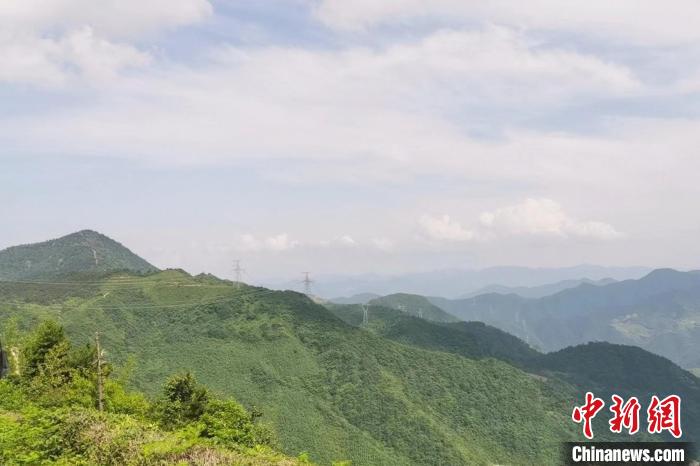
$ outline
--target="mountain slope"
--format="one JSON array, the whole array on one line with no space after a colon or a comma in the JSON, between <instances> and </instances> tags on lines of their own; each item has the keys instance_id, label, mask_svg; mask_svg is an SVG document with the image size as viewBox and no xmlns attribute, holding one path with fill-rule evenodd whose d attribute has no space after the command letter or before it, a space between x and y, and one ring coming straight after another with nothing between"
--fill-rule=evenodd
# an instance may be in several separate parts
<instances>
[{"instance_id":1,"label":"mountain slope","mask_svg":"<svg viewBox=\"0 0 700 466\"><path fill-rule=\"evenodd\" d=\"M531 345L550 351L591 341L604 341L638 346L666 357L689 369L700 367L700 272L680 272L668 269L657 270L638 280L629 280L602 286L584 285L539 299L528 299L513 295L488 294L461 300L432 299L433 303L450 313L465 320L478 320L502 329L523 339Z\"/></svg>"},{"instance_id":2,"label":"mountain slope","mask_svg":"<svg viewBox=\"0 0 700 466\"><path fill-rule=\"evenodd\" d=\"M647 400L654 394L662 396L677 394L683 398L683 419L687 438L700 438L700 380L666 359L636 347L603 343L590 343L547 354L538 353L516 337L479 322L462 322L446 324L434 323L408 316L393 309L377 307L373 309L366 329L393 340L427 349L449 352L472 358L490 357L506 361L530 373L571 383L578 388L579 393L591 391L604 398L617 394L626 397L635 396L642 400ZM335 305L330 307L333 313L352 325L362 325L362 313L358 306L345 306ZM597 430L605 432L608 428L604 425Z\"/></svg>"},{"instance_id":3,"label":"mountain slope","mask_svg":"<svg viewBox=\"0 0 700 466\"><path fill-rule=\"evenodd\" d=\"M376 305L369 308L367 329L385 338L426 349L447 352L478 359L491 357L512 363L521 367L529 367L531 362L542 355L516 337L481 322L466 322L440 323L427 321L392 308ZM363 325L363 311L360 306L327 304L331 312L349 324L359 327Z\"/></svg>"},{"instance_id":4,"label":"mountain slope","mask_svg":"<svg viewBox=\"0 0 700 466\"><path fill-rule=\"evenodd\" d=\"M91 296L62 296L44 304L15 302L0 305L0 326L14 321L28 328L44 317L59 318L75 341L87 341L98 328L111 361L132 367L132 386L153 393L168 374L190 368L201 381L223 394L234 396L248 406L257 405L276 429L285 452L294 455L307 449L313 458L327 464L330 460L349 459L355 464L557 464L560 441L575 437L576 428L568 419L574 391L533 377L507 363L493 359L475 359L402 345L347 324L301 294L246 287L238 288L210 277L191 277L179 271L166 271L144 277L117 275L106 278Z\"/></svg>"},{"instance_id":5,"label":"mountain slope","mask_svg":"<svg viewBox=\"0 0 700 466\"><path fill-rule=\"evenodd\" d=\"M41 278L45 279L73 273L88 273L122 271L129 271L139 273L153 272L157 269L119 243L95 231L84 230L60 238L38 243L11 247L0 251L0 280L24 280Z\"/></svg>"},{"instance_id":6,"label":"mountain slope","mask_svg":"<svg viewBox=\"0 0 700 466\"><path fill-rule=\"evenodd\" d=\"M459 319L440 308L434 305L426 298L422 296L403 293L398 293L373 299L368 303L373 306L382 306L397 309L407 314L428 320L438 322L457 322Z\"/></svg>"},{"instance_id":7,"label":"mountain slope","mask_svg":"<svg viewBox=\"0 0 700 466\"><path fill-rule=\"evenodd\" d=\"M361 293L346 297L338 297L328 300L333 303L340 304L365 304L374 299L382 297L381 296L373 293Z\"/></svg>"}]
</instances>

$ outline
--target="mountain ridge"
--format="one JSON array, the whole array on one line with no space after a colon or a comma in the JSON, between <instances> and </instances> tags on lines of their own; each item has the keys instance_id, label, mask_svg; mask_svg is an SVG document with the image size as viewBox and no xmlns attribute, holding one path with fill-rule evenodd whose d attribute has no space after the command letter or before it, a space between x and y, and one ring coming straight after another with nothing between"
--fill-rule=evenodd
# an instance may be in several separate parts
<instances>
[{"instance_id":1,"label":"mountain ridge","mask_svg":"<svg viewBox=\"0 0 700 466\"><path fill-rule=\"evenodd\" d=\"M515 295L486 294L459 300L431 298L432 303L461 319L482 321L515 335L546 351L558 350L567 346L594 341L601 341L638 346L666 357L689 369L700 367L700 275L699 271L682 272L671 269L657 269L637 280L626 280L602 286L583 284L543 298L525 298Z\"/></svg>"}]
</instances>

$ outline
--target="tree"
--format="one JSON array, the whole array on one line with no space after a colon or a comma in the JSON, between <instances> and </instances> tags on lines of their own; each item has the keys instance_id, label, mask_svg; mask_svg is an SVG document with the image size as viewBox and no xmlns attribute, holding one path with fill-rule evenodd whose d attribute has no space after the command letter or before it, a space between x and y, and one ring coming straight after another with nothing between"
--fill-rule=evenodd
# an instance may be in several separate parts
<instances>
[{"instance_id":1,"label":"tree","mask_svg":"<svg viewBox=\"0 0 700 466\"><path fill-rule=\"evenodd\" d=\"M272 441L272 436L270 431L263 427L255 424L254 420L262 415L259 411L255 410L254 414L249 414L240 404L233 400L212 400L207 406L204 415L200 418L204 426L202 436L213 438L224 445L244 445L250 447L257 445L269 445Z\"/></svg>"},{"instance_id":2,"label":"tree","mask_svg":"<svg viewBox=\"0 0 700 466\"><path fill-rule=\"evenodd\" d=\"M41 323L31 336L23 352L24 367L23 374L28 378L32 378L38 375L42 367L46 362L47 356L53 348L61 344L64 348L69 347L69 343L66 337L62 326L53 321L46 321ZM55 357L52 363L56 364ZM67 349L63 352L67 355ZM57 351L54 353L61 353L61 351Z\"/></svg>"},{"instance_id":3,"label":"tree","mask_svg":"<svg viewBox=\"0 0 700 466\"><path fill-rule=\"evenodd\" d=\"M189 371L185 373L173 376L165 383L162 398L157 405L157 409L162 423L167 426L174 427L189 422L198 420L204 413L209 402L209 394L206 388L198 384L195 378Z\"/></svg>"}]
</instances>

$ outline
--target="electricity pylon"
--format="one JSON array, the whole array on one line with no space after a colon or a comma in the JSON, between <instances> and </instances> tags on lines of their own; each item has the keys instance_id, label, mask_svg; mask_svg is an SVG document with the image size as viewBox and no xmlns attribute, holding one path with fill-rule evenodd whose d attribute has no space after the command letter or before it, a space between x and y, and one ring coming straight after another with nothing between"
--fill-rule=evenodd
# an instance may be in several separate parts
<instances>
[{"instance_id":1,"label":"electricity pylon","mask_svg":"<svg viewBox=\"0 0 700 466\"><path fill-rule=\"evenodd\" d=\"M242 274L246 271L240 266L240 260L235 260L234 262L235 264L234 269L235 275L236 287L239 288L241 283L242 278Z\"/></svg>"},{"instance_id":2,"label":"electricity pylon","mask_svg":"<svg viewBox=\"0 0 700 466\"><path fill-rule=\"evenodd\" d=\"M304 286L304 293L308 295L311 293L311 286L313 282L314 281L310 279L310 272L302 272L303 276L304 274L304 280L303 278L302 282Z\"/></svg>"}]
</instances>

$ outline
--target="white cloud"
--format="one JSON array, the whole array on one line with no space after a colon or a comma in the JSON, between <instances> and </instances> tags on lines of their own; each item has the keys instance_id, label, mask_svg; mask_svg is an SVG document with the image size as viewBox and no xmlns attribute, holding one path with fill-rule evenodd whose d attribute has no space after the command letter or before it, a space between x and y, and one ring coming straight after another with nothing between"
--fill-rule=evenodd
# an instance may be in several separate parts
<instances>
[{"instance_id":1,"label":"white cloud","mask_svg":"<svg viewBox=\"0 0 700 466\"><path fill-rule=\"evenodd\" d=\"M434 240L459 241L469 241L475 239L475 234L473 231L466 229L458 222L450 218L447 214L440 216L423 215L419 220L419 224L429 239Z\"/></svg>"},{"instance_id":2,"label":"white cloud","mask_svg":"<svg viewBox=\"0 0 700 466\"><path fill-rule=\"evenodd\" d=\"M284 251L298 246L299 244L297 241L290 239L286 233L285 233L270 237L265 240L265 246L273 251Z\"/></svg>"},{"instance_id":3,"label":"white cloud","mask_svg":"<svg viewBox=\"0 0 700 466\"><path fill-rule=\"evenodd\" d=\"M207 0L103 0L99 1L89 0L3 0L0 4L0 30L29 31L39 34L52 33L63 33L88 26L95 30L98 35L114 38L128 38L155 33L162 30L182 26L200 21L211 15L213 11L212 6Z\"/></svg>"},{"instance_id":4,"label":"white cloud","mask_svg":"<svg viewBox=\"0 0 700 466\"><path fill-rule=\"evenodd\" d=\"M589 56L561 50L534 50L525 38L500 27L477 32L441 31L424 39L376 50L356 47L334 52L275 47L250 49L229 47L216 54L214 63L194 69L180 66L153 69L105 86L99 103L24 119L13 119L2 139L18 148L36 139L56 141L48 150L79 155L109 154L187 163L219 161L234 158L256 158L301 157L313 159L387 160L393 163L431 165L437 158L461 164L490 144L477 144L464 135L466 131L448 117L470 106L494 106L514 111L523 104L557 108L583 95L614 95L636 91L639 85L627 69Z\"/></svg>"},{"instance_id":5,"label":"white cloud","mask_svg":"<svg viewBox=\"0 0 700 466\"><path fill-rule=\"evenodd\" d=\"M109 0L97 2L90 0L7 0L0 3L0 81L55 87L69 84L90 85L115 77L121 70L146 65L151 59L150 55L137 47L131 41L144 35L152 35L164 29L169 29L197 22L211 14L212 8L207 0ZM83 78L82 82L72 83L76 78Z\"/></svg>"},{"instance_id":6,"label":"white cloud","mask_svg":"<svg viewBox=\"0 0 700 466\"><path fill-rule=\"evenodd\" d=\"M384 252L389 252L393 251L395 246L394 241L385 237L378 237L371 240L372 245L377 249Z\"/></svg>"},{"instance_id":7,"label":"white cloud","mask_svg":"<svg viewBox=\"0 0 700 466\"><path fill-rule=\"evenodd\" d=\"M86 26L78 30L72 31L58 39L49 39L31 36L14 37L0 34L0 81L28 83L44 86L57 86L66 84L70 80L76 78L85 78L92 82L113 78L122 70L146 65L150 60L150 56L129 45L110 42L95 36L92 28Z\"/></svg>"},{"instance_id":8,"label":"white cloud","mask_svg":"<svg viewBox=\"0 0 700 466\"><path fill-rule=\"evenodd\" d=\"M356 246L357 242L349 235L342 235L338 240L339 243L345 246Z\"/></svg>"},{"instance_id":9,"label":"white cloud","mask_svg":"<svg viewBox=\"0 0 700 466\"><path fill-rule=\"evenodd\" d=\"M286 251L295 248L301 244L298 241L291 239L287 233L282 233L264 238L258 238L257 236L250 234L246 234L240 235L239 240L234 246L235 250L246 252L265 252L263 251L279 252Z\"/></svg>"},{"instance_id":10,"label":"white cloud","mask_svg":"<svg viewBox=\"0 0 700 466\"><path fill-rule=\"evenodd\" d=\"M499 208L492 211L483 212L473 226L464 226L446 214L441 216L422 215L418 222L424 235L431 240L452 242L481 241L491 241L520 236L539 236L577 239L604 240L616 239L624 236L611 225L598 221L581 221L567 214L559 204L551 199L541 198L536 199L530 198L520 203Z\"/></svg>"},{"instance_id":11,"label":"white cloud","mask_svg":"<svg viewBox=\"0 0 700 466\"><path fill-rule=\"evenodd\" d=\"M467 1L461 0L394 0L384 1L362 0L323 0L317 5L316 16L327 25L339 29L361 29L384 23L405 23L416 18L441 18L453 23L460 20L470 23L490 22L524 28L535 29L571 31L645 44L691 43L700 39L700 4L694 0L677 0L671 4L652 0L570 0L565 2L558 0L535 0L525 4L518 0Z\"/></svg>"},{"instance_id":12,"label":"white cloud","mask_svg":"<svg viewBox=\"0 0 700 466\"><path fill-rule=\"evenodd\" d=\"M488 232L498 235L551 235L563 237L575 237L605 240L618 238L622 236L614 227L604 222L592 221L579 221L566 214L560 205L551 199L526 199L524 202L494 210L496 211L481 213L480 220L482 227Z\"/></svg>"}]
</instances>

